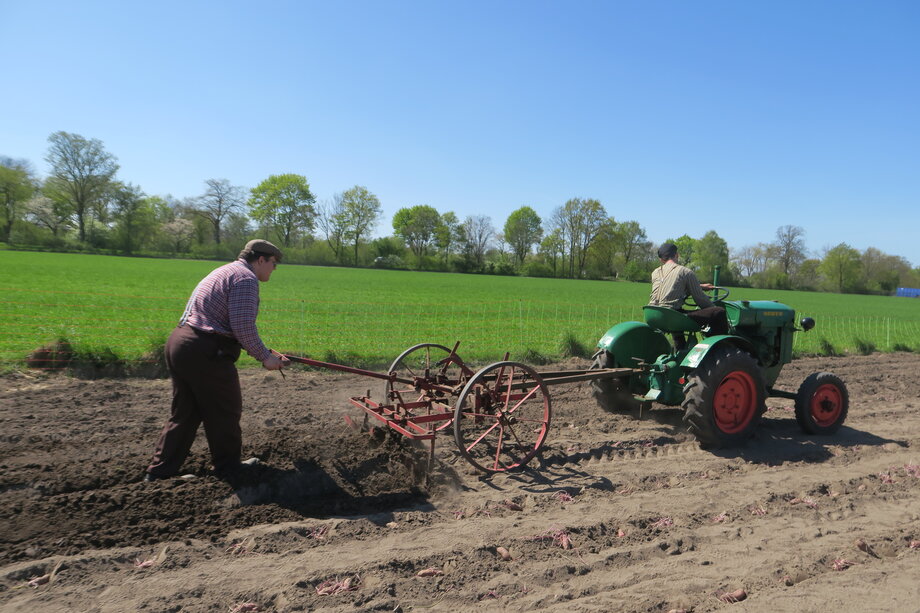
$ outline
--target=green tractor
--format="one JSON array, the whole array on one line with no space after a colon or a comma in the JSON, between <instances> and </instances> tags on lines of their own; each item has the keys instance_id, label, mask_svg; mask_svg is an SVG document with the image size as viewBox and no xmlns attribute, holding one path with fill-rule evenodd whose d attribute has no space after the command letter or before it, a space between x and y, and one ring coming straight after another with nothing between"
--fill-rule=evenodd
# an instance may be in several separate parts
<instances>
[{"instance_id":1,"label":"green tractor","mask_svg":"<svg viewBox=\"0 0 920 613\"><path fill-rule=\"evenodd\" d=\"M725 309L729 325L729 335L707 336L697 323L679 311L657 306L644 306L644 322L624 322L611 327L599 341L592 369L631 368L629 377L599 378L592 381L592 392L601 406L608 411L632 411L652 402L684 408L683 419L689 430L706 447L736 446L749 438L766 409L766 398L770 396L794 399L796 420L807 434L829 434L838 430L847 416L849 400L847 388L839 377L827 372L814 373L806 378L795 394L773 388L783 366L791 361L793 333L811 330L816 323L810 318L803 318L796 326L794 309L775 301L727 301L729 289L718 286L718 267L714 276L713 303Z\"/></svg>"}]
</instances>

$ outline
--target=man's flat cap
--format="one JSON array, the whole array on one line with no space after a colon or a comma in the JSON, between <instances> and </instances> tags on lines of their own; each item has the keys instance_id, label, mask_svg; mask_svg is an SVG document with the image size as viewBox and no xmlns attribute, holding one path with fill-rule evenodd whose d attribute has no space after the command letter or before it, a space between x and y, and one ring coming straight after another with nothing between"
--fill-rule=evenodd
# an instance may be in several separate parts
<instances>
[{"instance_id":1,"label":"man's flat cap","mask_svg":"<svg viewBox=\"0 0 920 613\"><path fill-rule=\"evenodd\" d=\"M282 253L280 249L270 242L263 239L255 239L248 242L240 253L238 258L244 258L253 253L266 256L275 256L276 260L280 261L282 258Z\"/></svg>"}]
</instances>

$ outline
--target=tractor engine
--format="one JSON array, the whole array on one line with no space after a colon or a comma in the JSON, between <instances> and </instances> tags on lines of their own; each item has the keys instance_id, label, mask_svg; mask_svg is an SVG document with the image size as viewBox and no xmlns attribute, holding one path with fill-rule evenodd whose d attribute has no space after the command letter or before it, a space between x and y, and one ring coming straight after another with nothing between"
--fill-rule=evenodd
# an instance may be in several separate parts
<instances>
[{"instance_id":1,"label":"tractor engine","mask_svg":"<svg viewBox=\"0 0 920 613\"><path fill-rule=\"evenodd\" d=\"M795 311L791 307L775 301L751 301L743 300L723 303L729 323L735 335L743 337L751 342L754 355L762 366L766 385L773 386L784 364L791 362L793 334L795 330Z\"/></svg>"}]
</instances>

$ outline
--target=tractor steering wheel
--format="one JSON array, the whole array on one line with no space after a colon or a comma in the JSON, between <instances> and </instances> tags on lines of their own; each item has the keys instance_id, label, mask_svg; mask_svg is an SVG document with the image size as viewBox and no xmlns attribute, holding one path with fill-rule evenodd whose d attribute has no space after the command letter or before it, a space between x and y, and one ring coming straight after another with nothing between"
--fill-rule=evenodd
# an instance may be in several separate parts
<instances>
[{"instance_id":1,"label":"tractor steering wheel","mask_svg":"<svg viewBox=\"0 0 920 613\"><path fill-rule=\"evenodd\" d=\"M727 299L730 294L730 290L728 288L720 286L714 286L713 289L708 291L715 291L715 295L711 298L713 302L721 302ZM691 297L687 297L685 303L690 306L696 308L700 308Z\"/></svg>"},{"instance_id":2,"label":"tractor steering wheel","mask_svg":"<svg viewBox=\"0 0 920 613\"><path fill-rule=\"evenodd\" d=\"M714 286L712 291L716 292L712 299L713 302L720 302L726 300L730 294L730 290L728 288L720 286Z\"/></svg>"}]
</instances>

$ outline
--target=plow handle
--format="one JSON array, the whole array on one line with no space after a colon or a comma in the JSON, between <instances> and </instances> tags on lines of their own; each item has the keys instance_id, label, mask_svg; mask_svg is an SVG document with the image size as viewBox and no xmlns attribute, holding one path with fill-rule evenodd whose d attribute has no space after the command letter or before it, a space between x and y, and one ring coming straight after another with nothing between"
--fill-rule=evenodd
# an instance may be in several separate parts
<instances>
[{"instance_id":1,"label":"plow handle","mask_svg":"<svg viewBox=\"0 0 920 613\"><path fill-rule=\"evenodd\" d=\"M293 362L299 363L315 367L323 368L356 374L386 380L396 380L391 374L386 374L347 366L343 365L315 360L308 358L290 355L284 355L283 357Z\"/></svg>"}]
</instances>

